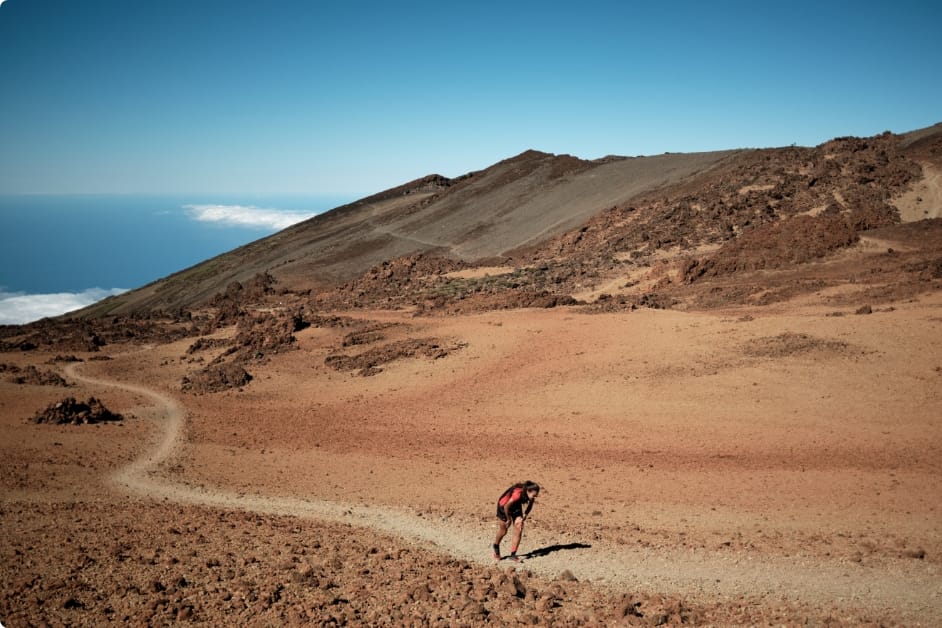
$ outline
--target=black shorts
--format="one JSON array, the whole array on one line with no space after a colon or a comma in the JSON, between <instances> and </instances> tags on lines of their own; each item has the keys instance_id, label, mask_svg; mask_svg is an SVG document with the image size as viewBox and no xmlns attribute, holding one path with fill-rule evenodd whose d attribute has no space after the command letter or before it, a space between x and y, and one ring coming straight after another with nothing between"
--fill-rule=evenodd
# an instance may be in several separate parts
<instances>
[{"instance_id":1,"label":"black shorts","mask_svg":"<svg viewBox=\"0 0 942 628\"><path fill-rule=\"evenodd\" d=\"M511 505L509 509L511 517L511 522L515 521L518 518L523 516L522 503L518 502ZM501 521L506 521L506 516L503 508L498 502L496 514Z\"/></svg>"}]
</instances>

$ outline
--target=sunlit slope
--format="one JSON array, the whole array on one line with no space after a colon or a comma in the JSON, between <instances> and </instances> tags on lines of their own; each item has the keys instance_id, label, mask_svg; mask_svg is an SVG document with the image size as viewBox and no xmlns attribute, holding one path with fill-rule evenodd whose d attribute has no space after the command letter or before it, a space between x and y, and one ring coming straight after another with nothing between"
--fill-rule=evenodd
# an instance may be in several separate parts
<instances>
[{"instance_id":1,"label":"sunlit slope","mask_svg":"<svg viewBox=\"0 0 942 628\"><path fill-rule=\"evenodd\" d=\"M189 307L202 303L234 281L244 281L261 272L270 272L285 286L297 289L322 287L357 276L375 264L409 253L430 252L468 261L490 257L547 239L577 226L604 209L660 187L675 184L718 165L738 151L665 155L585 161L570 156L528 151L484 169L452 180L434 174L336 209L83 311L84 315Z\"/></svg>"}]
</instances>

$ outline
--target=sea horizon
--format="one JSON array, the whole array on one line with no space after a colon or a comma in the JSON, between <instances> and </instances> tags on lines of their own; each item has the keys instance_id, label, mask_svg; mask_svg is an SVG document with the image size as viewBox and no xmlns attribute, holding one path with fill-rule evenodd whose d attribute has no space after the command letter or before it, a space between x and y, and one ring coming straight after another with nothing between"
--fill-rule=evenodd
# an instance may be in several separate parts
<instances>
[{"instance_id":1,"label":"sea horizon","mask_svg":"<svg viewBox=\"0 0 942 628\"><path fill-rule=\"evenodd\" d=\"M115 294L136 289L360 197L349 195L281 194L115 194L109 193L47 194L5 194L0 194L0 324L23 324L79 309Z\"/></svg>"}]
</instances>

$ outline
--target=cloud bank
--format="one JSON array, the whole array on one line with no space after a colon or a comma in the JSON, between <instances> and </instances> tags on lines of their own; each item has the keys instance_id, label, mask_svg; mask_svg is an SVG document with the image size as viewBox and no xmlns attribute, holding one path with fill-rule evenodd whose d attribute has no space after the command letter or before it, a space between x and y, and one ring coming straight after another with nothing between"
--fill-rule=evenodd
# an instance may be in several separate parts
<instances>
[{"instance_id":1,"label":"cloud bank","mask_svg":"<svg viewBox=\"0 0 942 628\"><path fill-rule=\"evenodd\" d=\"M250 206L230 205L184 205L193 219L203 222L209 222L232 226L260 228L274 230L280 230L315 216L315 212L292 211Z\"/></svg>"},{"instance_id":2,"label":"cloud bank","mask_svg":"<svg viewBox=\"0 0 942 628\"><path fill-rule=\"evenodd\" d=\"M35 321L45 317L57 316L90 305L107 297L123 293L126 289L114 288L109 290L98 288L93 288L76 293L70 292L43 294L8 293L0 289L0 324L23 324Z\"/></svg>"}]
</instances>

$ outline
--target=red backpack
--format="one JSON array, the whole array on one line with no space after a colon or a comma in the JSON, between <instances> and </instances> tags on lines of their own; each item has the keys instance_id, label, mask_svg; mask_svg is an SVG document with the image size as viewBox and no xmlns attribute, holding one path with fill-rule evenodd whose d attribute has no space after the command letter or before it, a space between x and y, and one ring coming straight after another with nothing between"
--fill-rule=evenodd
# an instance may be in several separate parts
<instances>
[{"instance_id":1,"label":"red backpack","mask_svg":"<svg viewBox=\"0 0 942 628\"><path fill-rule=\"evenodd\" d=\"M514 484L502 493L498 501L498 506L503 506L511 501L519 500L524 493L524 486L520 484Z\"/></svg>"}]
</instances>

